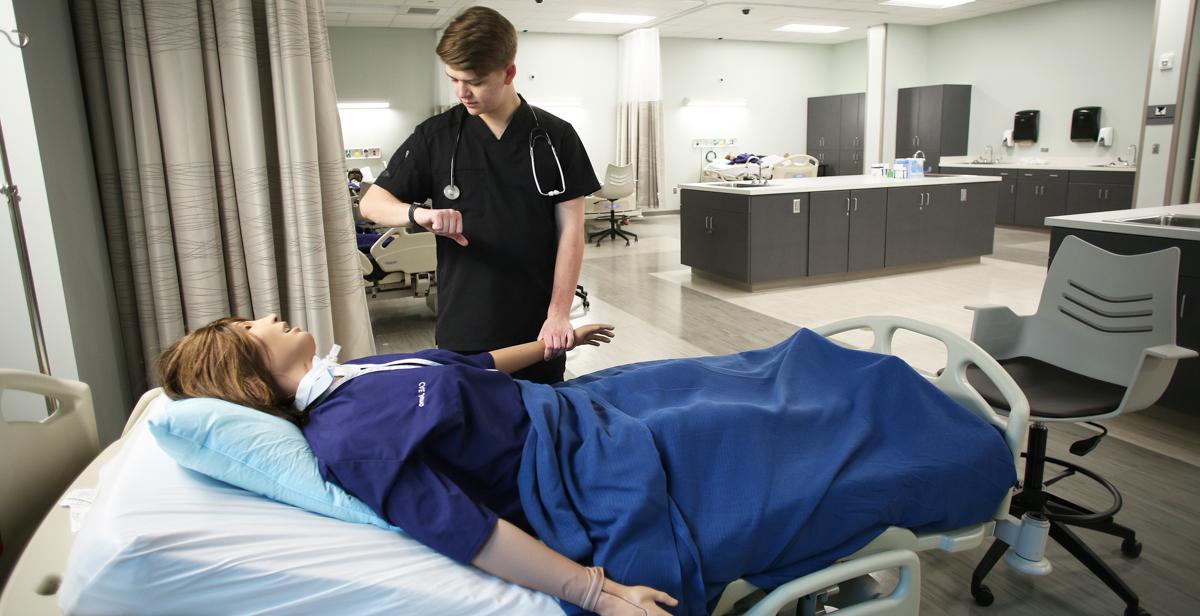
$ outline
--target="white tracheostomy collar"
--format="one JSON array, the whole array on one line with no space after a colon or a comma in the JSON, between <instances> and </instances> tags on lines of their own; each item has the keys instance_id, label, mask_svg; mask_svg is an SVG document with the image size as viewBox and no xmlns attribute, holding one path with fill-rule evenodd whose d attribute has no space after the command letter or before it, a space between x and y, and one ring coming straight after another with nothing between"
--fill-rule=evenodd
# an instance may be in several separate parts
<instances>
[{"instance_id":1,"label":"white tracheostomy collar","mask_svg":"<svg viewBox=\"0 0 1200 616\"><path fill-rule=\"evenodd\" d=\"M338 367L337 356L340 351L340 345L334 344L329 352L324 358L314 355L311 368L300 380L292 406L299 411L304 411L333 385L335 379L333 368Z\"/></svg>"},{"instance_id":2,"label":"white tracheostomy collar","mask_svg":"<svg viewBox=\"0 0 1200 616\"><path fill-rule=\"evenodd\" d=\"M301 379L292 405L296 410L304 411L325 395L354 377L373 372L437 366L443 365L430 360L418 358L409 358L397 360L383 364L337 364L337 356L341 348L335 344L324 358L314 355L311 368Z\"/></svg>"}]
</instances>

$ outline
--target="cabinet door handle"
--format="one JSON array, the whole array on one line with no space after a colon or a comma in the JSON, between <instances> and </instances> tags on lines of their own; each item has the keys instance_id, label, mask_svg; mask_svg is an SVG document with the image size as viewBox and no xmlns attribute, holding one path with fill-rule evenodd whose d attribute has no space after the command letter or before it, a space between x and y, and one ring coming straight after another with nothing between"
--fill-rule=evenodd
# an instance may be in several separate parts
<instances>
[{"instance_id":1,"label":"cabinet door handle","mask_svg":"<svg viewBox=\"0 0 1200 616\"><path fill-rule=\"evenodd\" d=\"M855 195L855 197L853 197L853 209L854 211L858 211L858 199Z\"/></svg>"},{"instance_id":2,"label":"cabinet door handle","mask_svg":"<svg viewBox=\"0 0 1200 616\"><path fill-rule=\"evenodd\" d=\"M1104 189L1104 198L1106 201L1109 197L1109 189Z\"/></svg>"},{"instance_id":3,"label":"cabinet door handle","mask_svg":"<svg viewBox=\"0 0 1200 616\"><path fill-rule=\"evenodd\" d=\"M851 200L850 196L846 197L846 209L845 213L848 217L850 215L851 201Z\"/></svg>"},{"instance_id":4,"label":"cabinet door handle","mask_svg":"<svg viewBox=\"0 0 1200 616\"><path fill-rule=\"evenodd\" d=\"M1015 182L1014 184L1010 184L1010 194L1014 194L1015 192Z\"/></svg>"},{"instance_id":5,"label":"cabinet door handle","mask_svg":"<svg viewBox=\"0 0 1200 616\"><path fill-rule=\"evenodd\" d=\"M1103 189L1098 188L1097 191L1098 192L1097 197L1098 199L1102 199L1103 197Z\"/></svg>"},{"instance_id":6,"label":"cabinet door handle","mask_svg":"<svg viewBox=\"0 0 1200 616\"><path fill-rule=\"evenodd\" d=\"M1186 304L1188 297L1186 293L1181 296L1180 308L1177 316L1181 319L1184 318L1186 310Z\"/></svg>"}]
</instances>

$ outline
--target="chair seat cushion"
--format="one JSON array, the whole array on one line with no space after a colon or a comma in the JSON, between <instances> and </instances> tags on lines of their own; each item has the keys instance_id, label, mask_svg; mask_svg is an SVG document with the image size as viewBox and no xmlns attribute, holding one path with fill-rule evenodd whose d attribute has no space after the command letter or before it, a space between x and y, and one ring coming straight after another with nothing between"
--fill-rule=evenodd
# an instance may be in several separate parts
<instances>
[{"instance_id":1,"label":"chair seat cushion","mask_svg":"<svg viewBox=\"0 0 1200 616\"><path fill-rule=\"evenodd\" d=\"M999 361L1025 394L1029 402L1032 416L1041 418L1062 420L1081 419L1110 412L1116 409L1125 395L1124 387L1078 374L1039 360L1027 357L1018 357ZM977 366L969 366L967 370L967 380L984 398L989 404L998 409L1008 410L1008 405L999 391Z\"/></svg>"}]
</instances>

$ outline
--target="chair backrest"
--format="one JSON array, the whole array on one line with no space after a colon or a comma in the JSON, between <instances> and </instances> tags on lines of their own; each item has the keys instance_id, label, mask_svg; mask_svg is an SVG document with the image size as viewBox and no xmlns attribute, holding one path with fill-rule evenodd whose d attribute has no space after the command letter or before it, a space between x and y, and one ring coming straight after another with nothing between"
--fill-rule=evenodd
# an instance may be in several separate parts
<instances>
[{"instance_id":1,"label":"chair backrest","mask_svg":"<svg viewBox=\"0 0 1200 616\"><path fill-rule=\"evenodd\" d=\"M1063 241L1049 269L1036 314L1030 318L1017 345L1017 354L1035 358L1089 377L1128 387L1144 349L1163 344L1174 344L1176 335L1176 297L1180 250L1174 247L1150 253L1126 256L1112 253L1069 235Z\"/></svg>"},{"instance_id":2,"label":"chair backrest","mask_svg":"<svg viewBox=\"0 0 1200 616\"><path fill-rule=\"evenodd\" d=\"M594 197L611 200L617 200L635 193L635 178L632 164L619 166L608 164L604 182L600 190L594 193Z\"/></svg>"}]
</instances>

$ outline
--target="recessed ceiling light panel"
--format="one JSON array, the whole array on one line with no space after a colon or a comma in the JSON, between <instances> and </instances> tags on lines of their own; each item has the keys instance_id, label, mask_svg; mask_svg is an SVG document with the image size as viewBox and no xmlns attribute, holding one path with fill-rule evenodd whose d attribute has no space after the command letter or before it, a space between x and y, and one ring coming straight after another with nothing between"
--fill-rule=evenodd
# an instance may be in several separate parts
<instances>
[{"instance_id":1,"label":"recessed ceiling light panel","mask_svg":"<svg viewBox=\"0 0 1200 616\"><path fill-rule=\"evenodd\" d=\"M898 6L916 8L941 9L949 8L966 4L975 0L886 0L879 3L883 5Z\"/></svg>"},{"instance_id":2,"label":"recessed ceiling light panel","mask_svg":"<svg viewBox=\"0 0 1200 616\"><path fill-rule=\"evenodd\" d=\"M826 34L834 33L844 31L848 29L847 27L826 25L796 24L789 24L776 28L775 31L801 33Z\"/></svg>"},{"instance_id":3,"label":"recessed ceiling light panel","mask_svg":"<svg viewBox=\"0 0 1200 616\"><path fill-rule=\"evenodd\" d=\"M654 19L654 16L634 15L607 13L597 13L581 12L568 19L570 21L600 23L635 24L644 23Z\"/></svg>"}]
</instances>

